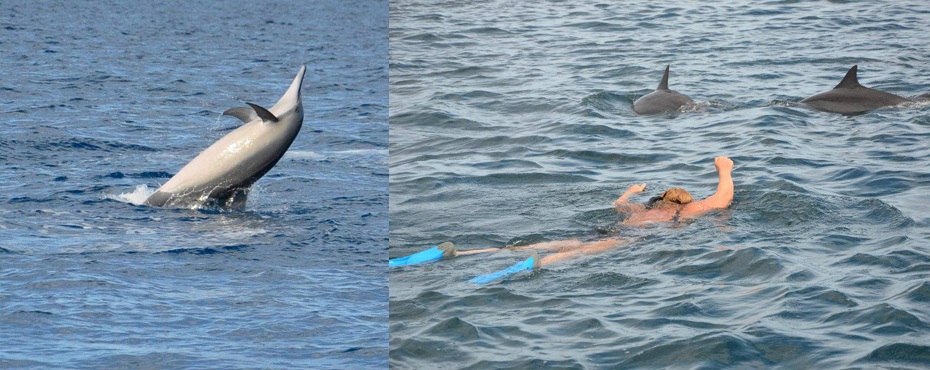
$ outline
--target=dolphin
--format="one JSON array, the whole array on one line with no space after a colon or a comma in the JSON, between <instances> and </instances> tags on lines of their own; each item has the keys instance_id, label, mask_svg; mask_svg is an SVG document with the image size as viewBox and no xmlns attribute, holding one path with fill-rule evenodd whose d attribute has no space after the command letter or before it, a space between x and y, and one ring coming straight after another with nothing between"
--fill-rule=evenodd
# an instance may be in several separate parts
<instances>
[{"instance_id":1,"label":"dolphin","mask_svg":"<svg viewBox=\"0 0 930 370\"><path fill-rule=\"evenodd\" d=\"M636 100L633 104L633 111L638 114L643 115L651 115L679 109L683 105L694 102L693 100L686 96L668 88L669 67L668 64L660 83L655 91Z\"/></svg>"},{"instance_id":2,"label":"dolphin","mask_svg":"<svg viewBox=\"0 0 930 370\"><path fill-rule=\"evenodd\" d=\"M857 75L857 65L853 65L839 84L830 91L818 94L802 100L801 103L823 111L847 114L864 112L868 110L884 107L897 105L909 101L908 99L889 93L865 87L858 82Z\"/></svg>"},{"instance_id":3,"label":"dolphin","mask_svg":"<svg viewBox=\"0 0 930 370\"><path fill-rule=\"evenodd\" d=\"M296 137L303 123L303 114L301 94L301 86L307 67L302 66L288 89L275 105L268 109L248 102L249 108L233 108L222 113L241 119L244 124L215 142L186 165L168 181L147 198L144 204L153 206L186 207L210 205L227 208L236 208L244 206L250 187L274 166L283 156Z\"/></svg>"}]
</instances>

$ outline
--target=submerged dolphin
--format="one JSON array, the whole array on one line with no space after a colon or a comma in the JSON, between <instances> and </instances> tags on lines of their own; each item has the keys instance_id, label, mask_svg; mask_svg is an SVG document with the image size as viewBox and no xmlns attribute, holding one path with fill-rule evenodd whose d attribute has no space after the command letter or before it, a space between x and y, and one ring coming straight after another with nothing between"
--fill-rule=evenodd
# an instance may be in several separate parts
<instances>
[{"instance_id":1,"label":"submerged dolphin","mask_svg":"<svg viewBox=\"0 0 930 370\"><path fill-rule=\"evenodd\" d=\"M657 114L679 109L683 105L694 102L690 98L668 88L669 66L667 66L661 81L655 91L636 100L633 104L633 111L638 114L645 115Z\"/></svg>"},{"instance_id":2,"label":"submerged dolphin","mask_svg":"<svg viewBox=\"0 0 930 370\"><path fill-rule=\"evenodd\" d=\"M240 118L245 124L226 135L202 152L148 198L144 204L155 206L188 207L207 204L223 207L237 207L245 204L249 188L280 160L295 138L301 128L303 120L302 100L300 91L306 68L302 66L289 88L274 106L268 110L252 103L246 103L252 108L232 108L222 114Z\"/></svg>"},{"instance_id":3,"label":"submerged dolphin","mask_svg":"<svg viewBox=\"0 0 930 370\"><path fill-rule=\"evenodd\" d=\"M830 112L847 114L864 112L868 110L895 105L910 101L902 97L889 93L864 87L857 81L857 65L854 65L847 73L843 80L830 91L814 95L800 102L820 110Z\"/></svg>"}]
</instances>

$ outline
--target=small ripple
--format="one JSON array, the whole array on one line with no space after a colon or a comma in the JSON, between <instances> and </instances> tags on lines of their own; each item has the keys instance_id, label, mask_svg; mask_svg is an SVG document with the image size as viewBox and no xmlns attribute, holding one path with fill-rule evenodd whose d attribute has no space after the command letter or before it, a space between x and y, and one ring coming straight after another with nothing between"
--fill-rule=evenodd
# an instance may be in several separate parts
<instances>
[{"instance_id":1,"label":"small ripple","mask_svg":"<svg viewBox=\"0 0 930 370\"><path fill-rule=\"evenodd\" d=\"M926 330L930 328L916 316L902 309L893 306L887 303L881 303L874 306L866 308L853 310L835 314L824 320L825 323L832 323L845 326L847 325L858 326L857 330L864 331L879 335L900 335L917 331Z\"/></svg>"},{"instance_id":2,"label":"small ripple","mask_svg":"<svg viewBox=\"0 0 930 370\"><path fill-rule=\"evenodd\" d=\"M674 269L668 272L669 274L706 279L712 279L721 278L725 280L735 280L756 279L760 280L769 279L782 272L783 267L779 260L759 248L751 247L732 252L724 251L725 256L709 263L683 266ZM704 259L711 258L705 255Z\"/></svg>"}]
</instances>

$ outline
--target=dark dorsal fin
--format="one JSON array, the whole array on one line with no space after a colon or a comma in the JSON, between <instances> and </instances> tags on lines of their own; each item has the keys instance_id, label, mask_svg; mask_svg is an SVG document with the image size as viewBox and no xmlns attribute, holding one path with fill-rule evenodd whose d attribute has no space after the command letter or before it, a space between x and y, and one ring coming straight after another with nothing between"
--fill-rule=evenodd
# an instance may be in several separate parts
<instances>
[{"instance_id":1,"label":"dark dorsal fin","mask_svg":"<svg viewBox=\"0 0 930 370\"><path fill-rule=\"evenodd\" d=\"M239 107L235 108L231 108L223 112L223 116L224 115L232 116L241 119L245 124L259 117L256 114L254 109L250 108Z\"/></svg>"},{"instance_id":2,"label":"dark dorsal fin","mask_svg":"<svg viewBox=\"0 0 930 370\"><path fill-rule=\"evenodd\" d=\"M850 68L843 80L833 89L842 88L853 88L863 86L858 83L857 77L857 65L855 65L851 68Z\"/></svg>"},{"instance_id":3,"label":"dark dorsal fin","mask_svg":"<svg viewBox=\"0 0 930 370\"><path fill-rule=\"evenodd\" d=\"M668 90L669 65L667 65L661 81L656 90Z\"/></svg>"},{"instance_id":4,"label":"dark dorsal fin","mask_svg":"<svg viewBox=\"0 0 930 370\"><path fill-rule=\"evenodd\" d=\"M264 123L274 122L278 122L278 118L271 113L271 112L266 109L255 104L246 102L249 106L253 108L258 117L262 119Z\"/></svg>"}]
</instances>

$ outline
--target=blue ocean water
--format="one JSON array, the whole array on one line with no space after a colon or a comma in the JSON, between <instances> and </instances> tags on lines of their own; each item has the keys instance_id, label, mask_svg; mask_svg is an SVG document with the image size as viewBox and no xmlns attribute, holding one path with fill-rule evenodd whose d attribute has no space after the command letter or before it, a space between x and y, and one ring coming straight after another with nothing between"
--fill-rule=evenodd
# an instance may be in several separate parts
<instances>
[{"instance_id":1,"label":"blue ocean water","mask_svg":"<svg viewBox=\"0 0 930 370\"><path fill-rule=\"evenodd\" d=\"M387 364L387 164L387 4L381 1L359 2L127 2L115 1L69 2L2 1L0 9L0 217L0 368L386 368ZM220 113L249 101L269 108L281 96L304 63L308 69L303 88L304 126L285 157L254 187L244 211L165 209L137 205L197 154L241 123Z\"/></svg>"},{"instance_id":2,"label":"blue ocean water","mask_svg":"<svg viewBox=\"0 0 930 370\"><path fill-rule=\"evenodd\" d=\"M622 236L631 243L605 254L578 259L481 287L465 282L475 276L503 269L524 257L524 252L506 251L390 270L390 363L393 369L454 368L537 369L930 368L930 132L930 106L913 104L849 116L812 111L795 104L806 97L831 89L855 63L862 84L907 97L930 92L929 40L930 4L923 2L746 1L706 3L678 1L597 2L425 1L397 0L390 5L390 257L404 256L450 240L461 250L573 238L588 240ZM727 155L735 161L736 196L731 208L685 224L629 228L609 205L632 183L648 182L646 199L670 187L683 187L701 199L717 188L713 157ZM631 112L632 101L654 90L667 63L671 65L670 87L699 101L684 112L644 117Z\"/></svg>"}]
</instances>

